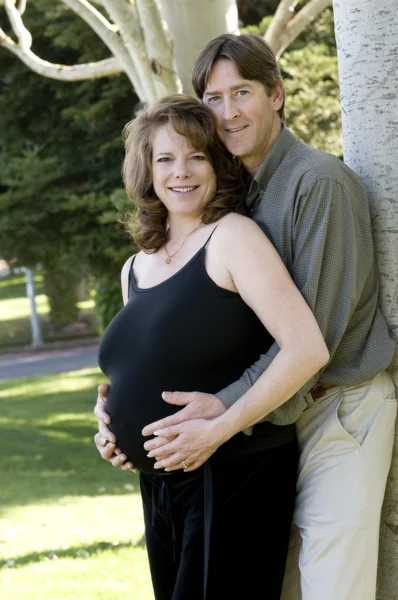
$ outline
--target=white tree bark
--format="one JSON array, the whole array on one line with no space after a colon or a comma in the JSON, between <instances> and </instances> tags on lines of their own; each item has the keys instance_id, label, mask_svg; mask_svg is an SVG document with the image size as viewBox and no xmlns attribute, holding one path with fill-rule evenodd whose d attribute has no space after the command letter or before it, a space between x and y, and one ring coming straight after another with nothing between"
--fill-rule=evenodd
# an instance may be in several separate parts
<instances>
[{"instance_id":1,"label":"white tree bark","mask_svg":"<svg viewBox=\"0 0 398 600\"><path fill-rule=\"evenodd\" d=\"M31 51L31 35L23 23L22 16L28 0L0 0L4 4L18 42L13 41L0 27L0 45L13 53L35 72L46 77L67 81L73 81L108 76L123 72L127 75L141 101L151 101L166 93L177 91L193 94L191 75L195 60L208 41L223 33L239 33L237 3L233 0L61 0L93 29L109 49L112 55L109 59L91 63L75 65L54 64L40 58ZM304 29L333 0L309 0L296 15L294 9L299 0L281 0L273 20L265 36L279 57L286 48ZM109 20L96 9L95 4L104 7L108 14Z\"/></svg>"},{"instance_id":2,"label":"white tree bark","mask_svg":"<svg viewBox=\"0 0 398 600\"><path fill-rule=\"evenodd\" d=\"M300 34L326 7L332 4L332 0L311 0L301 8L299 12L295 13L295 7L299 0L281 0L269 27L264 35L264 39L269 43L277 58L281 56L283 52Z\"/></svg>"},{"instance_id":3,"label":"white tree bark","mask_svg":"<svg viewBox=\"0 0 398 600\"><path fill-rule=\"evenodd\" d=\"M75 65L71 66L51 63L40 58L30 50L24 50L0 29L0 45L15 54L25 65L38 74L45 77L66 81L75 81L99 78L124 72L119 62L116 58L111 58L100 61Z\"/></svg>"},{"instance_id":4,"label":"white tree bark","mask_svg":"<svg viewBox=\"0 0 398 600\"><path fill-rule=\"evenodd\" d=\"M166 94L174 92L182 92L182 87L181 82L177 74L174 58L173 45L169 36L166 24L162 18L159 5L155 0L136 0L139 17L144 33L147 59L150 63L155 85L157 96L161 97Z\"/></svg>"},{"instance_id":5,"label":"white tree bark","mask_svg":"<svg viewBox=\"0 0 398 600\"><path fill-rule=\"evenodd\" d=\"M396 0L334 0L335 31L337 43L342 112L344 161L364 180L369 190L374 223L374 230L378 262L381 278L381 306L394 338L398 340L398 136L398 80L397 55L398 21ZM398 596L398 434L383 508L381 527L377 600L396 600ZM398 351L391 369L396 387L398 386Z\"/></svg>"},{"instance_id":6,"label":"white tree bark","mask_svg":"<svg viewBox=\"0 0 398 600\"><path fill-rule=\"evenodd\" d=\"M182 84L183 92L194 95L191 79L192 70L195 61L201 51L210 40L224 33L239 33L237 4L235 0L186 0L158 0L162 14L166 22L172 40L174 44L174 53L178 71Z\"/></svg>"},{"instance_id":7,"label":"white tree bark","mask_svg":"<svg viewBox=\"0 0 398 600\"><path fill-rule=\"evenodd\" d=\"M156 99L156 91L149 62L147 58L143 31L139 19L136 6L125 0L102 0L104 6L120 32L124 46L133 63L136 74L135 80L133 83L135 90L141 101L152 101Z\"/></svg>"},{"instance_id":8,"label":"white tree bark","mask_svg":"<svg viewBox=\"0 0 398 600\"><path fill-rule=\"evenodd\" d=\"M137 65L135 65L129 52L119 34L116 27L110 22L91 4L86 0L61 0L65 4L86 22L95 32L109 49L114 56L120 63L124 71L129 78L133 86L139 86L140 82L139 75L137 71ZM126 0L112 0L112 5L117 7L126 3ZM106 0L103 0L104 5Z\"/></svg>"}]
</instances>

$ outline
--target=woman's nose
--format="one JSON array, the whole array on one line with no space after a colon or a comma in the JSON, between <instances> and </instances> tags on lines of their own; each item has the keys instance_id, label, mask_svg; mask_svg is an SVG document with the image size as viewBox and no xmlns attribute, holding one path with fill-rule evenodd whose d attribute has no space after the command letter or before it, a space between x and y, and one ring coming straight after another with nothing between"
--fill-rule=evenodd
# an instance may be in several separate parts
<instances>
[{"instance_id":1,"label":"woman's nose","mask_svg":"<svg viewBox=\"0 0 398 600\"><path fill-rule=\"evenodd\" d=\"M176 161L175 166L175 173L176 177L181 178L185 178L190 176L190 172L189 167L187 161L183 160L179 161Z\"/></svg>"}]
</instances>

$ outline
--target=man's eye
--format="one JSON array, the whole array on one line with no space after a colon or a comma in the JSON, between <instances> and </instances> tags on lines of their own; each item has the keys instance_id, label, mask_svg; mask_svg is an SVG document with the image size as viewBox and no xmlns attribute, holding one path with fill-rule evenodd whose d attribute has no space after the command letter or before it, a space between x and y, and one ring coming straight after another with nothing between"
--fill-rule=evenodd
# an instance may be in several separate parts
<instances>
[{"instance_id":1,"label":"man's eye","mask_svg":"<svg viewBox=\"0 0 398 600\"><path fill-rule=\"evenodd\" d=\"M248 94L248 91L246 90L240 90L236 93L239 95L244 96Z\"/></svg>"},{"instance_id":2,"label":"man's eye","mask_svg":"<svg viewBox=\"0 0 398 600\"><path fill-rule=\"evenodd\" d=\"M220 96L212 96L214 97L209 97L208 99L208 103L210 103L218 101L220 98Z\"/></svg>"}]
</instances>

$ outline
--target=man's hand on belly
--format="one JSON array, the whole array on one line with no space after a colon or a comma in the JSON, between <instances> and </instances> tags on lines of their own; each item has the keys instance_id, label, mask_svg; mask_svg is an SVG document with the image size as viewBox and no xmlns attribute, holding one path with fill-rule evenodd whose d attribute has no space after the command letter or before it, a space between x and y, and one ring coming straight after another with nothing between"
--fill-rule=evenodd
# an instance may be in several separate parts
<instances>
[{"instance_id":1,"label":"man's hand on belly","mask_svg":"<svg viewBox=\"0 0 398 600\"><path fill-rule=\"evenodd\" d=\"M226 409L224 405L216 395L198 392L163 392L162 397L168 403L185 407L176 413L146 426L141 433L145 436L153 435L155 431L162 430L163 437L158 436L146 442L143 447L149 452L161 448L160 456L162 460L162 465L172 466L172 469L183 469L182 459L178 459L180 452L186 450L191 435L194 447L196 444L197 429L189 427L186 428L182 448L178 447L182 439L178 434L170 432L170 439L166 428L176 426L191 420L202 419L211 420L224 413ZM207 460L217 448L201 448L200 452L196 446L196 460L194 467L186 470L192 470ZM177 435L177 439L172 439ZM153 455L157 455L156 451Z\"/></svg>"},{"instance_id":2,"label":"man's hand on belly","mask_svg":"<svg viewBox=\"0 0 398 600\"><path fill-rule=\"evenodd\" d=\"M224 413L226 409L224 405L216 395L199 392L162 392L162 399L172 405L185 406L174 414L150 424L145 427L142 431L143 436L149 436L154 434L156 430L176 425L192 419L212 419L217 417ZM147 442L144 447L148 450L147 445L151 443Z\"/></svg>"},{"instance_id":3,"label":"man's hand on belly","mask_svg":"<svg viewBox=\"0 0 398 600\"><path fill-rule=\"evenodd\" d=\"M110 422L110 418L106 410L106 400L109 389L109 384L101 384L98 388L97 402L94 409L94 413L98 420L98 424L99 430L94 437L94 441L98 451L104 460L109 461L115 467L119 467L123 470L131 470L137 473L137 470L131 462L127 462L127 458L116 445L116 436L111 432L107 426Z\"/></svg>"}]
</instances>

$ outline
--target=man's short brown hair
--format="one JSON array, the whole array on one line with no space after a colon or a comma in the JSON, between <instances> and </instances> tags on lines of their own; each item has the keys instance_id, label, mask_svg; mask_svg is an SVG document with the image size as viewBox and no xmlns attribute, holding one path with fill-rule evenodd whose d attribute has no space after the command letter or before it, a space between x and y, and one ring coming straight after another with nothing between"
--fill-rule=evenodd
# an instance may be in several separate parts
<instances>
[{"instance_id":1,"label":"man's short brown hair","mask_svg":"<svg viewBox=\"0 0 398 600\"><path fill-rule=\"evenodd\" d=\"M263 38L254 34L235 35L231 34L223 34L210 41L201 52L194 66L192 80L193 86L198 98L203 99L210 75L211 70L216 62L221 59L227 59L232 61L243 79L257 81L264 85L267 95L271 94L277 82L283 80L274 54L271 48ZM284 119L284 101L278 113L282 120Z\"/></svg>"}]
</instances>

